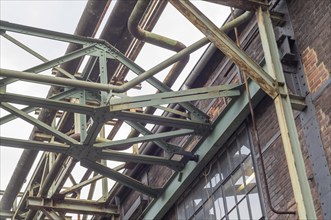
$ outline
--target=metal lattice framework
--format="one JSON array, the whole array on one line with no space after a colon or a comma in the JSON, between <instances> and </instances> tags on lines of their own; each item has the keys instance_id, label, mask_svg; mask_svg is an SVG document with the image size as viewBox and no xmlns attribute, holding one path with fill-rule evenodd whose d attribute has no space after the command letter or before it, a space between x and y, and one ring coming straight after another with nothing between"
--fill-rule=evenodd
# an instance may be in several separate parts
<instances>
[{"instance_id":1,"label":"metal lattice framework","mask_svg":"<svg viewBox=\"0 0 331 220\"><path fill-rule=\"evenodd\" d=\"M88 214L97 217L111 216L115 218L119 215L117 207L109 206L109 201L113 198L107 187L107 177L125 186L154 198L153 202L145 212L146 219L150 219L162 217L171 199L184 187L191 175L199 170L215 150L211 148L221 137L215 139L215 131L220 133L238 117L243 107L243 85L233 84L176 91L172 91L170 87L153 76L166 68L181 61L192 52L211 42L227 56L261 88L275 103L296 201L300 218L314 218L315 213L306 176L299 142L291 109L291 103L278 57L276 44L267 5L256 1L214 1L233 7L256 11L259 28L265 55L266 66L265 70L253 60L228 37L225 32L251 17L252 13L247 12L219 29L212 23L194 6L188 1L170 0L176 9L198 28L206 37L175 54L149 70L144 70L107 41L62 33L1 21L0 25L1 35L44 62L23 71L0 69L1 108L11 113L1 118L1 125L19 118L35 126L34 132L38 131L39 137L35 136L29 140L1 137L1 145L29 150L33 152L44 151L27 189L22 196L6 190L4 197L9 198L21 197L18 207L10 212L13 200L7 198L7 204L1 204L4 209L1 215L18 219L22 218L29 219L37 218L60 219L65 218L66 213ZM175 171L176 176L180 170L183 178L181 182L171 179L166 188L157 188L147 185L120 171L133 164L144 164L165 166ZM78 45L76 49L60 57L49 60L11 37L10 32L19 33ZM6 86L19 80L50 85L55 92L46 98L42 98L5 92ZM205 113L192 104L192 101L218 98L230 96L228 107L220 120L212 124ZM192 152L170 143L171 138L189 135L203 137L204 141L200 146L203 150ZM134 73L138 76L128 82L115 82L111 75L107 64L112 61L118 62ZM145 155L138 152L126 153L121 151L137 144L151 142L165 152L164 156L156 155ZM67 63L85 56L91 56L81 75L66 71L62 66ZM128 90L137 89L145 80L160 92L155 94L131 97L125 95ZM111 141L123 122L131 126L135 133L124 140ZM62 114L59 122L55 123L54 117L43 120L32 117L29 113L41 108L43 113ZM78 183L70 174L78 162L88 170ZM92 200L95 184L99 179L103 180L103 197L96 201ZM89 200L79 200L79 192L84 187L90 187ZM67 133L63 129L72 114L74 118L74 128ZM125 163L115 168L107 167L107 161L120 161ZM103 128L107 124L113 124L113 129L106 139ZM37 75L50 68L59 77ZM160 132L145 128L146 124L167 128ZM91 76L97 67L99 81L91 81ZM153 114L155 109L160 109L165 112L160 116ZM16 108L11 104L20 104L29 106L22 109ZM63 187L67 180L72 181L72 187L68 188Z\"/></svg>"}]
</instances>

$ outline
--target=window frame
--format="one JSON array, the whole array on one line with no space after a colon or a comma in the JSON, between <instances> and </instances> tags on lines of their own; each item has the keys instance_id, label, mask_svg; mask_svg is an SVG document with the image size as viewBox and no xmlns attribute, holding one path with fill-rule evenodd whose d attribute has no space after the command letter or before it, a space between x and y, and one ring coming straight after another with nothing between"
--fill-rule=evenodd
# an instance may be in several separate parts
<instances>
[{"instance_id":1,"label":"window frame","mask_svg":"<svg viewBox=\"0 0 331 220\"><path fill-rule=\"evenodd\" d=\"M226 143L221 148L214 158L210 161L206 167L211 173L219 174L219 180L214 187L212 181L214 177L213 174L207 178L203 176L203 171L197 179L192 183L190 188L184 193L181 200L177 201L176 206L178 218L178 211L179 207L184 207L190 197L193 211L192 215L188 216L185 210L180 211L185 214L185 219L195 219L195 217L203 212L203 216L206 216L204 207L210 200L212 204L209 208L209 210L213 209L214 215L217 220L215 204L217 201L214 194L221 193L224 213L221 213L220 219L229 219L228 217L231 212L236 212L237 217L239 217L241 212L240 213L239 207L244 202L245 202L250 219L253 219L252 208L250 198L251 192L255 190L258 196L262 218L266 216L261 187L259 179L258 170L255 155L254 147L251 134L249 127L245 124L239 127L239 128ZM251 189L247 190L246 185L246 179L245 175L244 162L247 162L251 160L255 176L255 184ZM198 209L194 204L193 194L195 189L200 186L206 186L209 185L211 192L207 193L207 197L205 200L201 190L201 200L199 203ZM244 185L244 194L239 200L234 186L233 177L236 172L240 172L241 178ZM224 191L224 185L229 181L231 181L231 186L234 192L234 200L235 204L228 210L226 198ZM236 152L234 155L239 152L240 163L233 166L230 155L230 150L233 144L235 144ZM230 170L230 172L226 174L228 176L222 176L223 169L221 167L221 163L219 159L223 157L226 159L226 163ZM242 155L241 146L242 148L241 142L243 135L246 143L250 151L246 156Z\"/></svg>"}]
</instances>

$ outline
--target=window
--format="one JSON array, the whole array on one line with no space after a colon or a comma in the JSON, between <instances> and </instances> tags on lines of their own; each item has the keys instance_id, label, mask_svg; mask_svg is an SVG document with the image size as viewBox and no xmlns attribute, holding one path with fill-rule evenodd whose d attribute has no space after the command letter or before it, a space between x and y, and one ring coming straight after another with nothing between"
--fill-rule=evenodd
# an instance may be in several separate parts
<instances>
[{"instance_id":1,"label":"window","mask_svg":"<svg viewBox=\"0 0 331 220\"><path fill-rule=\"evenodd\" d=\"M254 168L251 152L251 146L247 130L244 128L231 139L222 152L211 162L193 185L193 187L187 195L177 206L177 215L178 219L241 219L245 220L250 219L262 219L262 212Z\"/></svg>"}]
</instances>

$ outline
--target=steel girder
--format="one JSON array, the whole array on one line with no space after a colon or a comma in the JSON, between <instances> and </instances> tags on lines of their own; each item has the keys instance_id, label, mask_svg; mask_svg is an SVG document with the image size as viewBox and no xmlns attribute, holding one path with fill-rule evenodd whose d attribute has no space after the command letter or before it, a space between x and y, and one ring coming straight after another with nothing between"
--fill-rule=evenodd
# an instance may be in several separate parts
<instances>
[{"instance_id":1,"label":"steel girder","mask_svg":"<svg viewBox=\"0 0 331 220\"><path fill-rule=\"evenodd\" d=\"M2 76L18 78L63 85L65 80L65 86L78 87L82 89L94 89L101 92L101 96L97 100L101 107L97 108L86 106L84 92L80 91L80 104L72 104L68 103L61 105L63 101L54 101L65 97L48 100L43 103L41 99L21 96L2 92L1 96L8 101L12 98L14 103L26 103L30 100L34 105L23 110L18 109L6 103L1 104L2 108L50 133L66 144L48 143L43 144L32 142L34 149L41 149L60 153L47 174L43 174L45 181L39 190L38 195L47 195L50 188L55 192L59 191L63 182L73 168L75 161L63 154L70 155L81 161L82 165L118 182L155 198L162 194L162 189L148 186L130 177L124 175L94 160L99 159L112 158L116 160L124 160L128 162L138 162L168 166L175 170L180 170L184 167L180 162L168 159L150 156L125 154L101 149L109 147L118 147L146 141L153 141L166 150L179 152L178 147L167 144L163 139L190 134L193 132L207 135L200 132L205 130L209 133L220 132L221 135L211 135L207 137L205 144L210 146L203 149L196 150L205 158L212 157L215 150L214 144L221 144L226 138L225 131L238 125L238 118L242 120L247 112L247 99L244 103L232 102L221 116L222 122L228 125L224 127L217 123L214 130L207 121L208 117L203 112L186 101L223 96L239 96L239 90L219 91L201 90L183 92L175 98L171 98L172 93L171 89L153 77L154 74L176 62L188 53L192 52L199 48L205 40L193 45L149 70L145 71L118 51L105 41L92 39L24 26L1 21L0 28L2 32L10 31L83 45L83 48L56 59L49 61L40 55L4 34L5 37L45 62L45 63L31 68L26 71L36 73L51 68L55 68L71 79L58 79L52 82L45 78L27 73L7 70L1 70ZM284 111L287 115L283 131L289 129L285 126L293 127L293 116L288 116L290 112L290 101L284 80L276 74L267 73L241 50L221 31L210 23L206 17L187 1L173 1L174 6L186 16L220 49L228 56L242 69L250 75L266 93L274 99L281 119ZM92 123L85 136L84 129L80 129L81 143L70 137L28 115L27 112L31 111L35 106L61 109L91 115ZM93 84L79 80L57 67L57 65L85 55L91 55L99 58L101 84ZM146 136L110 144L106 143L94 144L97 137L105 122L115 118L131 122L132 127L137 128L144 132ZM196 164L189 162L185 168L185 184L179 184L171 180L169 187L165 189L166 198L160 198L154 201L146 216L162 216L175 197L172 192L168 195L171 185L180 187L177 193L184 190L186 185L199 171ZM182 119L142 114L123 110L140 107L161 105L167 103L178 103L192 114L198 117ZM129 68L139 76L130 82L121 86L105 84L111 79L107 79L106 59L115 59ZM164 93L155 95L135 98L122 97L118 100L112 99L113 91L124 92L145 80ZM144 130L137 121L144 123L153 123L178 128L178 131L158 134L150 134L148 130ZM32 147L25 141L7 138L2 138L3 142L13 146L19 144L23 147ZM295 135L291 135L288 142L294 150L295 160L301 162L298 154ZM62 169L62 179L55 183L53 178L65 160L70 166ZM99 176L75 185L77 190L101 177ZM4 87L15 80L11 78L0 79L0 86ZM314 216L308 205L310 201L306 197L304 205L309 217ZM274 39L270 38L270 24L267 23L268 32L267 47L274 43ZM94 63L84 71L82 79L86 80L89 70L93 68ZM163 204L163 208L155 213L154 204ZM81 117L81 128L86 126L86 120ZM267 62L269 59L268 49L264 46ZM254 9L262 4L250 2ZM240 111L228 110L234 106L239 107ZM255 89L255 97L260 97L259 90ZM303 207L300 212L300 217L304 217ZM39 207L46 216L45 207ZM34 216L35 212L29 212L29 217ZM301 180L305 173L300 170ZM276 104L279 97L282 104ZM49 212L50 216L57 214L53 212ZM241 1L235 1L240 7ZM270 54L270 58L275 58L274 54ZM287 100L282 100L281 96L285 96ZM192 153L186 152L193 159ZM8 116L7 121L14 117ZM80 83L88 87L81 87ZM68 94L67 98L74 98ZM202 167L201 161L197 163ZM54 210L58 207L50 207ZM227 0L222 2L227 4ZM287 138L283 138L284 143ZM271 50L276 51L275 47Z\"/></svg>"},{"instance_id":2,"label":"steel girder","mask_svg":"<svg viewBox=\"0 0 331 220\"><path fill-rule=\"evenodd\" d=\"M212 43L217 47L244 72L250 76L269 96L274 99L278 120L280 127L285 152L289 168L292 186L294 190L295 198L298 208L299 217L303 219L315 219L316 215L302 155L298 136L292 111L290 97L286 85L285 80L280 61L276 42L269 14L260 7L257 9L259 29L268 70L267 73L257 64L227 36L220 30L201 12L191 3L187 0L178 1L174 0L170 0L177 10L183 14L187 19L209 38ZM169 205L173 202L163 198L156 201L165 205ZM153 209L148 217L154 216L160 212ZM195 169L187 173L187 175L197 170Z\"/></svg>"},{"instance_id":3,"label":"steel girder","mask_svg":"<svg viewBox=\"0 0 331 220\"><path fill-rule=\"evenodd\" d=\"M87 214L107 216L114 215L119 215L118 211L116 207L104 207L104 204L98 202L94 202L86 200L80 200L67 198L61 199L52 199L36 197L28 197L27 202L27 207L31 209L39 210L40 209L49 209L62 212Z\"/></svg>"},{"instance_id":4,"label":"steel girder","mask_svg":"<svg viewBox=\"0 0 331 220\"><path fill-rule=\"evenodd\" d=\"M0 74L4 78L0 80L1 92L1 107L11 114L3 117L2 124L9 122L16 118L20 118L37 127L46 133L51 134L51 142L29 141L3 137L0 138L2 145L27 149L47 151L49 153L43 155L43 163L37 168L43 172L36 172L30 186L15 213L13 218L19 218L20 211L26 202L30 210L25 217L29 219L39 213L38 218L45 216L52 217L61 216L57 211L65 212L69 210L62 210L63 202L54 207L45 206L54 202L53 197L71 195L79 193L82 188L91 185L91 189L88 198L92 198L95 181L107 177L133 189L137 190L152 197L157 197L162 192L162 188L156 188L148 186L105 165L105 160L122 161L126 162L166 166L176 171L181 171L188 160L198 161L198 156L184 150L180 147L167 143L168 139L180 136L193 135L207 135L212 128L205 113L189 102L191 101L228 96L233 97L238 97L242 90L242 86L236 85L228 85L174 92L168 87L156 79L153 75L176 62L186 55L198 49L207 43L208 39L203 39L151 69L146 71L127 58L108 43L104 41L19 25L1 21L0 28L4 37L44 62L28 69L23 72L1 69ZM7 34L7 32L14 32L82 45L82 48L50 61ZM74 134L70 135L59 132L60 123L56 126L50 126L36 119L28 114L38 108L62 110L66 116L68 111L75 113L75 126L79 127ZM118 141L108 142L98 144L96 139L105 123L114 118L122 120L145 136ZM18 80L25 80L36 83L44 83L62 87L63 91L47 99L11 93L6 93L6 86ZM163 157L124 153L108 149L118 148L151 141L155 143L171 155L176 154L182 155L185 160L179 161ZM107 59L116 59L136 73L138 77L128 83L120 85L106 84L112 80L107 78ZM82 165L100 174L89 179L88 175L78 183L71 177L74 185L69 190L61 190L66 180L70 177L70 173L76 164L80 160ZM62 64L87 55L95 57L94 62L88 64L80 76L74 76L58 66ZM154 95L130 97L115 92L122 92L134 87L143 80L145 80L162 92ZM149 115L131 111L141 107L157 106L184 118ZM154 134L140 123L152 123L167 126L175 130ZM87 82L89 73L94 66L99 61L100 73L100 83ZM63 74L64 78L37 75L37 73L52 68ZM188 112L168 109L159 105L178 103ZM7 103L28 105L29 107L19 109ZM38 206L40 196L50 199L43 202L44 206ZM88 116L90 120L90 127L86 130ZM97 104L91 105L87 104L88 99ZM32 186L33 182L40 182L36 187ZM76 211L84 206L75 206ZM36 197L27 198L30 194ZM108 191L105 187L104 194ZM94 94L100 91L100 95ZM50 209L54 211L45 211Z\"/></svg>"},{"instance_id":5,"label":"steel girder","mask_svg":"<svg viewBox=\"0 0 331 220\"><path fill-rule=\"evenodd\" d=\"M298 215L300 219L317 219L312 196L305 168L305 166L295 122L291 106L291 102L284 75L279 55L276 41L271 21L269 12L259 8L257 11L257 17L263 49L264 51L267 68L270 75L276 78L277 84L276 84L281 92L274 100L278 120L288 167L297 208Z\"/></svg>"},{"instance_id":6,"label":"steel girder","mask_svg":"<svg viewBox=\"0 0 331 220\"><path fill-rule=\"evenodd\" d=\"M199 155L199 161L196 163L191 161L186 164L185 168L179 173L174 174L169 181L165 190L160 197L152 201L141 216L144 219L161 219L191 184L194 179L200 174L208 163L215 155L215 154L225 142L233 133L228 131L235 131L249 115L249 103L245 92L238 99L224 109L222 113L214 124L214 129L210 133L208 137L192 151ZM251 101L256 106L265 95L262 89L260 89L258 85L251 81L249 85L251 96Z\"/></svg>"}]
</instances>

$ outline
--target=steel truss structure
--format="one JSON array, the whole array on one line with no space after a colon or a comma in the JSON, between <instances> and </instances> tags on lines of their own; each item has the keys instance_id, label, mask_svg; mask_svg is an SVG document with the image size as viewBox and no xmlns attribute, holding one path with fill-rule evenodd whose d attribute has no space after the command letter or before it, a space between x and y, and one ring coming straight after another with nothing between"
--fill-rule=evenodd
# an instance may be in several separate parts
<instances>
[{"instance_id":1,"label":"steel truss structure","mask_svg":"<svg viewBox=\"0 0 331 220\"><path fill-rule=\"evenodd\" d=\"M95 219L107 216L115 219L120 215L117 207L108 205L114 194L107 187L107 178L153 198L153 201L144 212L145 219L157 219L163 216L173 202L201 170L217 149L214 145L224 143L238 122L247 116L247 100L243 85L237 84L222 85L208 88L200 88L177 91L172 91L170 86L154 77L160 71L172 65L183 61L188 55L210 42L220 50L254 81L249 83L253 94L252 100L260 100L263 91L274 100L292 182L299 217L312 219L316 217L305 170L291 105L301 107L305 104L289 96L282 69L267 4L262 2L238 0L232 1L210 1L250 11L218 28L189 1L170 0L170 3L201 31L206 37L187 47L149 70L144 70L107 41L93 38L67 34L1 21L0 26L1 36L7 39L44 62L23 71L0 69L1 103L0 107L11 114L1 117L1 125L19 118L35 126L33 139L25 140L0 136L1 145L26 149L30 152L44 152L30 181L27 189L22 195L15 191L5 191L1 204L2 209L1 216L17 219L66 219L66 213L84 214L93 215ZM225 32L252 17L254 11L256 14L266 62L264 69L252 59L229 38ZM56 59L48 60L9 35L11 32L75 44L77 48ZM135 164L144 164L165 166L175 171L174 175L162 189L144 184L122 171ZM51 85L53 92L46 98L42 98L6 92L6 86L19 80L41 84ZM210 122L207 115L195 106L192 101L218 98L230 97L228 106L214 123ZM135 73L137 77L127 82L113 80L107 64L114 61L120 63L125 68ZM163 156L142 154L138 152L129 153L121 151L139 143L152 143L166 152ZM170 139L179 136L196 136L203 137L199 145L192 151L183 150L183 147L171 144ZM155 94L131 97L127 96L126 92L131 89L139 89L140 85L145 80L160 92ZM62 66L85 56L91 56L82 73L68 72ZM123 123L130 125L134 131L126 140L111 140ZM87 170L82 179L78 181L73 178L71 173L78 161ZM96 201L91 199L95 188L95 182L102 179L103 183L103 197ZM52 117L45 119L31 117L29 113L41 108L41 114L47 114ZM90 187L88 200L79 199L80 190L85 187ZM107 161L120 161L125 163L115 168L107 167ZM165 128L161 132L145 128L146 123ZM113 124L113 130L105 138L104 129L105 124ZM47 76L37 74L51 68L57 77ZM70 115L74 117L74 128L64 133L64 127L73 126L69 119ZM20 195L20 201L17 207L13 207L13 200ZM68 179L73 183L71 188L63 188ZM165 112L160 116L153 114L156 108ZM21 104L29 107L20 109L11 104ZM91 80L96 68L98 81ZM62 116L56 124L54 117L57 113Z\"/></svg>"}]
</instances>

